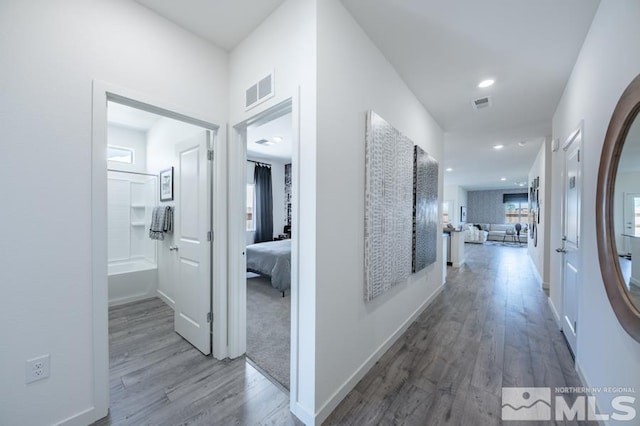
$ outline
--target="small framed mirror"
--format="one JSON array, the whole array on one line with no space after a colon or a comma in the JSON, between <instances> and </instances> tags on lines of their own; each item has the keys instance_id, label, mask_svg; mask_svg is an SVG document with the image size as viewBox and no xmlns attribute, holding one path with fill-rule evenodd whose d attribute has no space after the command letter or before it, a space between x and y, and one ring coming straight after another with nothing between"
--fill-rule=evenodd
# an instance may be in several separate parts
<instances>
[{"instance_id":1,"label":"small framed mirror","mask_svg":"<svg viewBox=\"0 0 640 426\"><path fill-rule=\"evenodd\" d=\"M616 316L623 327L634 339L640 342L640 116L640 74L630 84L621 97L615 109L607 131L601 156L597 186L596 229L600 267L607 294Z\"/></svg>"}]
</instances>

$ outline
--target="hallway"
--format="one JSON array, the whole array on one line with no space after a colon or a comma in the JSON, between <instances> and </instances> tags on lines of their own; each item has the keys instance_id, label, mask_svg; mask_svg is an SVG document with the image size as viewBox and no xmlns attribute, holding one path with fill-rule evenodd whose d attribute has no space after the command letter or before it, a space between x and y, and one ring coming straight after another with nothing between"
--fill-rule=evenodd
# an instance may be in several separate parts
<instances>
[{"instance_id":1,"label":"hallway","mask_svg":"<svg viewBox=\"0 0 640 426\"><path fill-rule=\"evenodd\" d=\"M581 386L571 355L547 305L547 297L535 280L526 247L466 244L466 263L460 268L449 268L447 282L442 292L341 403L324 424L450 425L501 425L501 387Z\"/></svg>"}]
</instances>

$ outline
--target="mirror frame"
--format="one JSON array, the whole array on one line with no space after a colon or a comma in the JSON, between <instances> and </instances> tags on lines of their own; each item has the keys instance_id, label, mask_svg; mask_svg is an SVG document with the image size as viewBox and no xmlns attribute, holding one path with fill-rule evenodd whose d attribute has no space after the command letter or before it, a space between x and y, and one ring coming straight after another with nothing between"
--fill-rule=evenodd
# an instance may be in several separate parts
<instances>
[{"instance_id":1,"label":"mirror frame","mask_svg":"<svg viewBox=\"0 0 640 426\"><path fill-rule=\"evenodd\" d=\"M640 110L640 74L626 88L616 106L607 130L601 156L598 177L596 199L596 231L600 268L607 295L618 320L627 333L640 343L640 307L636 307L631 299L626 287L618 259L618 253L615 241L614 220L614 193L618 166L627 135Z\"/></svg>"}]
</instances>

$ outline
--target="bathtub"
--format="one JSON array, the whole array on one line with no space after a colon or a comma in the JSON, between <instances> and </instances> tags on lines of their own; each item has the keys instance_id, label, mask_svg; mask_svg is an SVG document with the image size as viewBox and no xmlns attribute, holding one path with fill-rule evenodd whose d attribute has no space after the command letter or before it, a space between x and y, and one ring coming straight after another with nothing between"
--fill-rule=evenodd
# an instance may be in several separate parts
<instances>
[{"instance_id":1,"label":"bathtub","mask_svg":"<svg viewBox=\"0 0 640 426\"><path fill-rule=\"evenodd\" d=\"M157 265L145 259L131 260L121 262L110 262L108 265L108 294L109 306L119 305L149 298L156 297L157 283Z\"/></svg>"}]
</instances>

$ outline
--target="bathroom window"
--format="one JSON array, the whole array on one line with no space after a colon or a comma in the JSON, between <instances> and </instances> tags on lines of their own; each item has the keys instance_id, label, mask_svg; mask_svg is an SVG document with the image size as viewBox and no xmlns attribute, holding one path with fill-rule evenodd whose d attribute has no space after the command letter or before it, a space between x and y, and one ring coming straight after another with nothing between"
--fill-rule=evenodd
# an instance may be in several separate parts
<instances>
[{"instance_id":1,"label":"bathroom window","mask_svg":"<svg viewBox=\"0 0 640 426\"><path fill-rule=\"evenodd\" d=\"M118 147L109 145L107 149L107 160L112 161L129 164L134 164L134 150L129 148Z\"/></svg>"}]
</instances>

